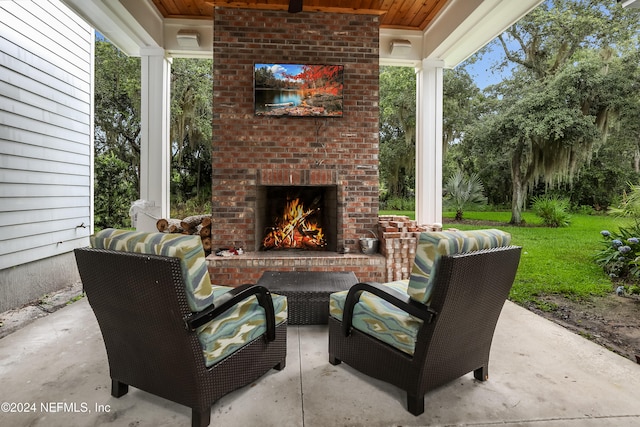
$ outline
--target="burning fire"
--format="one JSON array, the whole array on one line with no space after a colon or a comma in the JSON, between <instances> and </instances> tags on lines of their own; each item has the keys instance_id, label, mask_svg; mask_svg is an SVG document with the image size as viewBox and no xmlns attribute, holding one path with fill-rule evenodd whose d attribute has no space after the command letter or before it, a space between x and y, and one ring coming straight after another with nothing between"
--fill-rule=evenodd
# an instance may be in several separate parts
<instances>
[{"instance_id":1,"label":"burning fire","mask_svg":"<svg viewBox=\"0 0 640 427\"><path fill-rule=\"evenodd\" d=\"M299 198L295 198L287 203L281 218L276 218L276 223L262 240L262 244L265 249L320 249L326 246L324 234L318 223L310 218L321 209L312 207L306 210Z\"/></svg>"}]
</instances>

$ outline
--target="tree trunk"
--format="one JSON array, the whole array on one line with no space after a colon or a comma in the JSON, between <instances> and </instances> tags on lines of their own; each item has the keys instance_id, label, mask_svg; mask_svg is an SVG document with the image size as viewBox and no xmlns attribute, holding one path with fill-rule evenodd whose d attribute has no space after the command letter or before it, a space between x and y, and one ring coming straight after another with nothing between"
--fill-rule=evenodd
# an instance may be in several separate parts
<instances>
[{"instance_id":1,"label":"tree trunk","mask_svg":"<svg viewBox=\"0 0 640 427\"><path fill-rule=\"evenodd\" d=\"M527 180L527 174L522 172L521 163L521 148L519 147L514 150L514 154L512 156L511 168L512 182L512 216L509 224L519 225L523 223L522 216L522 212L524 208L524 203L526 198L528 185Z\"/></svg>"},{"instance_id":2,"label":"tree trunk","mask_svg":"<svg viewBox=\"0 0 640 427\"><path fill-rule=\"evenodd\" d=\"M513 177L512 194L512 216L509 224L519 225L523 223L522 216L522 212L525 198L526 194L526 185L523 185L520 179L516 179L516 177Z\"/></svg>"}]
</instances>

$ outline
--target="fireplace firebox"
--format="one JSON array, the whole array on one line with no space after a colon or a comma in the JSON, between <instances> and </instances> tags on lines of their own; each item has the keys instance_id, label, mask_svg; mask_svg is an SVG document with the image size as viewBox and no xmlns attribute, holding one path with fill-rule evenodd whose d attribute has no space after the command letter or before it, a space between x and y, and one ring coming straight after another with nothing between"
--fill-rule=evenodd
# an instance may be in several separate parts
<instances>
[{"instance_id":1,"label":"fireplace firebox","mask_svg":"<svg viewBox=\"0 0 640 427\"><path fill-rule=\"evenodd\" d=\"M256 228L255 233L257 246L257 250L337 251L337 186L292 186L266 185L258 187L256 205Z\"/></svg>"}]
</instances>

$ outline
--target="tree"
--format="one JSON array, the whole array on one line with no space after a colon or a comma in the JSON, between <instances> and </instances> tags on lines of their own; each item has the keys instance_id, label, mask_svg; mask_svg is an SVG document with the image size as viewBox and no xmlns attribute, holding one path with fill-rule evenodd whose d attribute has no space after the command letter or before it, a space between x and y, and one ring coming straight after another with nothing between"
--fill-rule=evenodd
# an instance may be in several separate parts
<instances>
[{"instance_id":1,"label":"tree","mask_svg":"<svg viewBox=\"0 0 640 427\"><path fill-rule=\"evenodd\" d=\"M96 182L96 221L115 221L114 209L120 209L122 217L127 217L131 203L139 197L140 131L140 106L141 96L140 59L126 56L107 40L97 40L95 54L95 133L96 177L112 182L108 174L114 174L120 179L131 184L132 192L126 192L129 201L110 193L113 187ZM212 60L205 60L176 58L173 62L171 72L171 116L170 120L171 164L171 187L172 205L191 199L198 199L196 205L202 205L211 198L211 170ZM113 206L106 203L97 203L104 193L105 200L117 200L119 204ZM107 222L103 222L105 226L114 226Z\"/></svg>"},{"instance_id":2,"label":"tree","mask_svg":"<svg viewBox=\"0 0 640 427\"><path fill-rule=\"evenodd\" d=\"M574 207L587 206L601 212L606 212L608 208L617 204L625 190L628 182L639 182L640 174L634 170L634 153L638 142L634 143L635 147L628 146L628 141L620 139L615 132L607 138L607 142L597 151L589 165L583 166L578 177L571 185L567 183L560 185L557 190L558 193L569 197Z\"/></svg>"},{"instance_id":3,"label":"tree","mask_svg":"<svg viewBox=\"0 0 640 427\"><path fill-rule=\"evenodd\" d=\"M130 227L129 209L132 201L137 198L138 190L130 178L130 169L128 164L119 158L112 152L97 155L94 160L95 168L95 177L94 204L95 208L94 223L96 228L101 229L110 227L117 228Z\"/></svg>"},{"instance_id":4,"label":"tree","mask_svg":"<svg viewBox=\"0 0 640 427\"><path fill-rule=\"evenodd\" d=\"M463 144L468 130L491 104L491 100L487 99L477 86L465 68L472 60L452 70L445 70L443 77L443 176L450 176L461 170L474 172L479 174L483 171L490 171L494 174L497 169L491 166L493 159L483 158L479 161L467 149L469 144ZM504 183L504 179L496 179L492 176L486 176L482 181L495 184Z\"/></svg>"},{"instance_id":5,"label":"tree","mask_svg":"<svg viewBox=\"0 0 640 427\"><path fill-rule=\"evenodd\" d=\"M416 119L416 81L414 69L406 67L381 67L379 82L380 82L380 176L391 197L408 197L415 184L415 141Z\"/></svg>"},{"instance_id":6,"label":"tree","mask_svg":"<svg viewBox=\"0 0 640 427\"><path fill-rule=\"evenodd\" d=\"M465 131L468 124L476 120L485 101L484 97L464 67L458 67L452 70L445 70L443 77L443 153L446 153L449 146L456 143L464 138Z\"/></svg>"},{"instance_id":7,"label":"tree","mask_svg":"<svg viewBox=\"0 0 640 427\"><path fill-rule=\"evenodd\" d=\"M392 197L407 197L415 186L416 103L416 79L414 69L407 67L382 67L380 75L380 175L384 185ZM443 80L444 103L443 108L443 153L447 153L447 147L458 143L464 136L466 126L474 121L483 105L484 98L464 67L454 70L445 70ZM453 169L463 168L460 162Z\"/></svg>"},{"instance_id":8,"label":"tree","mask_svg":"<svg viewBox=\"0 0 640 427\"><path fill-rule=\"evenodd\" d=\"M620 111L621 101L634 76L622 71L629 62L633 43L637 46L638 19L612 2L571 0L548 0L506 31L497 41L504 51L506 60L501 64L515 63L516 67L512 77L491 89L494 97L500 100L493 112L485 115L473 130L477 156L504 155L510 160L512 188L512 223L519 224L529 190L540 180L549 185L572 181L576 173L591 160L593 154L606 140L610 129Z\"/></svg>"},{"instance_id":9,"label":"tree","mask_svg":"<svg viewBox=\"0 0 640 427\"><path fill-rule=\"evenodd\" d=\"M95 147L96 155L111 152L121 160L130 165L128 179L133 181L135 188L139 188L140 138L140 103L141 97L140 64L139 58L131 58L126 56L110 42L97 40L95 48Z\"/></svg>"},{"instance_id":10,"label":"tree","mask_svg":"<svg viewBox=\"0 0 640 427\"><path fill-rule=\"evenodd\" d=\"M94 166L95 184L94 188L95 210L94 224L98 228L130 226L129 213L131 203L139 198L140 130L140 63L138 58L129 58L108 41L97 40L95 46L95 155Z\"/></svg>"},{"instance_id":11,"label":"tree","mask_svg":"<svg viewBox=\"0 0 640 427\"><path fill-rule=\"evenodd\" d=\"M171 77L171 113L170 136L172 148L172 172L171 193L173 200L173 204L195 198L201 204L210 199L212 172L211 166L212 116L212 89L213 85L212 76L212 60L182 59L176 58L172 64Z\"/></svg>"}]
</instances>

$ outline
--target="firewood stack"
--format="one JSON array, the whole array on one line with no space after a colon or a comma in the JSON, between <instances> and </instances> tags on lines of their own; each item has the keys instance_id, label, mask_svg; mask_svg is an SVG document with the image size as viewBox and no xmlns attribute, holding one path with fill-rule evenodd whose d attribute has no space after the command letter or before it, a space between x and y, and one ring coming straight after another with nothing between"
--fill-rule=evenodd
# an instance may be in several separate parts
<instances>
[{"instance_id":1,"label":"firewood stack","mask_svg":"<svg viewBox=\"0 0 640 427\"><path fill-rule=\"evenodd\" d=\"M159 232L168 233L177 233L191 235L199 235L201 238L203 247L206 255L211 254L211 215L195 215L181 219L160 219L156 222L156 226Z\"/></svg>"}]
</instances>

